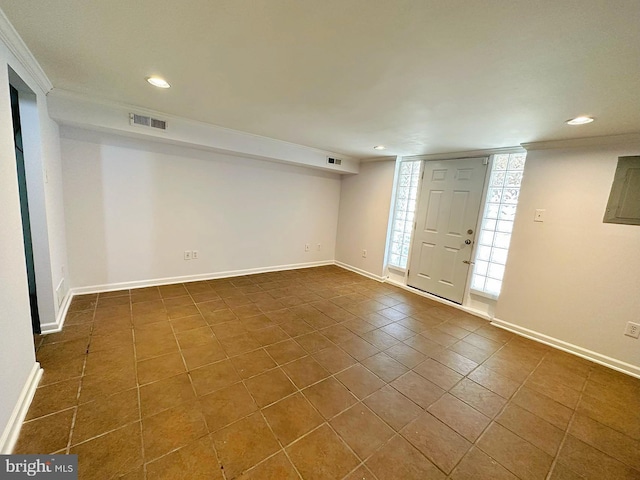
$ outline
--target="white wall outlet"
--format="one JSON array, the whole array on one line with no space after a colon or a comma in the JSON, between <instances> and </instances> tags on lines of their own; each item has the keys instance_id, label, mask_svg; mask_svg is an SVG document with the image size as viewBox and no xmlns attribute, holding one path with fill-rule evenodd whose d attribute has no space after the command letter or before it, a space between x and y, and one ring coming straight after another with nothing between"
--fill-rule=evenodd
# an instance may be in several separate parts
<instances>
[{"instance_id":1,"label":"white wall outlet","mask_svg":"<svg viewBox=\"0 0 640 480\"><path fill-rule=\"evenodd\" d=\"M310 250L310 246L309 244L305 244L305 252L308 252Z\"/></svg>"},{"instance_id":2,"label":"white wall outlet","mask_svg":"<svg viewBox=\"0 0 640 480\"><path fill-rule=\"evenodd\" d=\"M191 260L192 258L192 252L190 251L184 251L184 260Z\"/></svg>"},{"instance_id":3,"label":"white wall outlet","mask_svg":"<svg viewBox=\"0 0 640 480\"><path fill-rule=\"evenodd\" d=\"M535 212L534 218L534 222L544 222L544 219L546 211L545 209L536 209Z\"/></svg>"},{"instance_id":4,"label":"white wall outlet","mask_svg":"<svg viewBox=\"0 0 640 480\"><path fill-rule=\"evenodd\" d=\"M197 250L193 250L192 252L192 256L191 258L195 260L196 258L197 260L199 256L199 252Z\"/></svg>"},{"instance_id":5,"label":"white wall outlet","mask_svg":"<svg viewBox=\"0 0 640 480\"><path fill-rule=\"evenodd\" d=\"M625 335L638 339L640 336L640 324L632 322L627 322L627 324L625 330Z\"/></svg>"},{"instance_id":6,"label":"white wall outlet","mask_svg":"<svg viewBox=\"0 0 640 480\"><path fill-rule=\"evenodd\" d=\"M364 249L362 251L362 258L366 258L367 256L367 251L368 250Z\"/></svg>"},{"instance_id":7,"label":"white wall outlet","mask_svg":"<svg viewBox=\"0 0 640 480\"><path fill-rule=\"evenodd\" d=\"M321 245L319 242L317 245L317 251L321 251Z\"/></svg>"}]
</instances>

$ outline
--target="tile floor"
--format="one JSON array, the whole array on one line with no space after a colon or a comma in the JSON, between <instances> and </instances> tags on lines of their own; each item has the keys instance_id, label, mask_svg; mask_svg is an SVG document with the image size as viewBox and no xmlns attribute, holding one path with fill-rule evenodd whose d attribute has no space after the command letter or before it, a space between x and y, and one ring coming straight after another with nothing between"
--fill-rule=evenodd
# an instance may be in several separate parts
<instances>
[{"instance_id":1,"label":"tile floor","mask_svg":"<svg viewBox=\"0 0 640 480\"><path fill-rule=\"evenodd\" d=\"M413 294L332 266L75 297L62 332L36 339L37 357L45 371L14 452L79 454L80 478L92 480L114 478L141 479L401 479L640 479L640 381L489 326L487 322Z\"/></svg>"}]
</instances>

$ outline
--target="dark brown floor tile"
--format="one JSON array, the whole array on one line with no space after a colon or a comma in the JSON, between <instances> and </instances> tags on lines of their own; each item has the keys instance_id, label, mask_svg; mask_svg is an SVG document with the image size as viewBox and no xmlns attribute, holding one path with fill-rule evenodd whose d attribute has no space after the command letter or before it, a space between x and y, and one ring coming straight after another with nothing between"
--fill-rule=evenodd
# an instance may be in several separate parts
<instances>
[{"instance_id":1,"label":"dark brown floor tile","mask_svg":"<svg viewBox=\"0 0 640 480\"><path fill-rule=\"evenodd\" d=\"M479 364L451 350L443 350L432 356L437 361L463 375L467 375L477 367Z\"/></svg>"},{"instance_id":2,"label":"dark brown floor tile","mask_svg":"<svg viewBox=\"0 0 640 480\"><path fill-rule=\"evenodd\" d=\"M569 433L591 446L596 448L601 451L637 470L640 472L640 442L629 437L598 422L581 414L577 414L572 422Z\"/></svg>"},{"instance_id":3,"label":"dark brown floor tile","mask_svg":"<svg viewBox=\"0 0 640 480\"><path fill-rule=\"evenodd\" d=\"M199 404L194 402L180 405L143 419L143 436L145 460L148 462L160 457L173 450L189 444L208 433L207 429Z\"/></svg>"},{"instance_id":4,"label":"dark brown floor tile","mask_svg":"<svg viewBox=\"0 0 640 480\"><path fill-rule=\"evenodd\" d=\"M237 320L236 315L229 309L224 306L224 308L218 308L221 304L218 302L213 302L209 304L198 304L198 306L208 324L213 326Z\"/></svg>"},{"instance_id":5,"label":"dark brown floor tile","mask_svg":"<svg viewBox=\"0 0 640 480\"><path fill-rule=\"evenodd\" d=\"M130 365L121 369L112 371L101 375L86 375L82 377L80 395L80 404L90 401L120 392L137 386L135 365Z\"/></svg>"},{"instance_id":6,"label":"dark brown floor tile","mask_svg":"<svg viewBox=\"0 0 640 480\"><path fill-rule=\"evenodd\" d=\"M457 432L469 441L474 442L480 435L484 429L488 426L490 419L481 413L450 394L444 394L439 400L429 407L428 411L437 418Z\"/></svg>"},{"instance_id":7,"label":"dark brown floor tile","mask_svg":"<svg viewBox=\"0 0 640 480\"><path fill-rule=\"evenodd\" d=\"M137 363L137 367L138 381L140 385L156 381L182 373L186 371L182 357L179 353L171 353L173 354L164 355L141 361Z\"/></svg>"},{"instance_id":8,"label":"dark brown floor tile","mask_svg":"<svg viewBox=\"0 0 640 480\"><path fill-rule=\"evenodd\" d=\"M316 330L301 319L294 319L281 323L279 323L279 327L289 335L295 337L306 334L311 333Z\"/></svg>"},{"instance_id":9,"label":"dark brown floor tile","mask_svg":"<svg viewBox=\"0 0 640 480\"><path fill-rule=\"evenodd\" d=\"M432 359L427 359L426 361L413 368L413 371L419 374L428 380L446 390L453 388L463 377L462 375L438 362Z\"/></svg>"},{"instance_id":10,"label":"dark brown floor tile","mask_svg":"<svg viewBox=\"0 0 640 480\"><path fill-rule=\"evenodd\" d=\"M292 339L277 343L265 348L272 358L280 365L284 364L307 355L307 352L298 344Z\"/></svg>"},{"instance_id":11,"label":"dark brown floor tile","mask_svg":"<svg viewBox=\"0 0 640 480\"><path fill-rule=\"evenodd\" d=\"M507 401L505 399L476 383L465 378L449 391L450 393L473 407L477 410L491 418L498 414Z\"/></svg>"},{"instance_id":12,"label":"dark brown floor tile","mask_svg":"<svg viewBox=\"0 0 640 480\"><path fill-rule=\"evenodd\" d=\"M572 409L575 409L581 394L577 391L569 387L565 384L558 377L547 375L542 375L536 371L525 381L525 386L540 393L542 393L556 401Z\"/></svg>"},{"instance_id":13,"label":"dark brown floor tile","mask_svg":"<svg viewBox=\"0 0 640 480\"><path fill-rule=\"evenodd\" d=\"M172 284L170 285L163 285L158 287L161 295L163 299L172 298L189 294L183 284Z\"/></svg>"},{"instance_id":14,"label":"dark brown floor tile","mask_svg":"<svg viewBox=\"0 0 640 480\"><path fill-rule=\"evenodd\" d=\"M481 365L468 375L468 378L501 396L508 399L516 392L520 384Z\"/></svg>"},{"instance_id":15,"label":"dark brown floor tile","mask_svg":"<svg viewBox=\"0 0 640 480\"><path fill-rule=\"evenodd\" d=\"M445 475L432 464L428 459L401 436L395 436L383 447L379 450L366 462L366 466L381 480L444 480Z\"/></svg>"},{"instance_id":16,"label":"dark brown floor tile","mask_svg":"<svg viewBox=\"0 0 640 480\"><path fill-rule=\"evenodd\" d=\"M250 470L247 471L239 477L239 480L298 480L299 476L291 463L283 452L280 452L269 458Z\"/></svg>"},{"instance_id":17,"label":"dark brown floor tile","mask_svg":"<svg viewBox=\"0 0 640 480\"><path fill-rule=\"evenodd\" d=\"M78 377L73 379L64 381L55 384L37 388L33 399L30 406L25 420L30 420L75 406L78 402L78 391L80 384L80 378Z\"/></svg>"},{"instance_id":18,"label":"dark brown floor tile","mask_svg":"<svg viewBox=\"0 0 640 480\"><path fill-rule=\"evenodd\" d=\"M416 335L416 333L398 323L392 323L380 328L382 331L390 335L400 341L404 341ZM384 316L384 310L380 312Z\"/></svg>"},{"instance_id":19,"label":"dark brown floor tile","mask_svg":"<svg viewBox=\"0 0 640 480\"><path fill-rule=\"evenodd\" d=\"M179 349L175 337L172 333L170 333L165 335L154 338L146 339L140 342L138 340L138 336L136 333L136 359L139 361L159 356L173 353L177 353Z\"/></svg>"},{"instance_id":20,"label":"dark brown floor tile","mask_svg":"<svg viewBox=\"0 0 640 480\"><path fill-rule=\"evenodd\" d=\"M69 438L70 431L75 409L71 408L66 410L23 423L18 440L13 451L14 454L48 454L66 448Z\"/></svg>"},{"instance_id":21,"label":"dark brown floor tile","mask_svg":"<svg viewBox=\"0 0 640 480\"><path fill-rule=\"evenodd\" d=\"M310 353L314 353L320 350L333 346L333 343L331 342L325 337L319 333L313 332L300 336L295 339L297 343L301 345L306 351Z\"/></svg>"},{"instance_id":22,"label":"dark brown floor tile","mask_svg":"<svg viewBox=\"0 0 640 480\"><path fill-rule=\"evenodd\" d=\"M193 370L199 367L225 359L227 356L219 342L215 339L213 342L188 348L182 349L181 352L188 369L189 370Z\"/></svg>"},{"instance_id":23,"label":"dark brown floor tile","mask_svg":"<svg viewBox=\"0 0 640 480\"><path fill-rule=\"evenodd\" d=\"M477 444L479 448L519 477L525 480L545 479L554 458L500 425L494 423L485 432Z\"/></svg>"},{"instance_id":24,"label":"dark brown floor tile","mask_svg":"<svg viewBox=\"0 0 640 480\"><path fill-rule=\"evenodd\" d=\"M334 378L328 378L319 383L307 388L303 392L307 398L318 410L326 419L330 419L339 413L357 402L357 399L343 386Z\"/></svg>"},{"instance_id":25,"label":"dark brown floor tile","mask_svg":"<svg viewBox=\"0 0 640 480\"><path fill-rule=\"evenodd\" d=\"M62 331L46 335L43 336L43 345L81 339L87 340L87 343L92 330L92 326L89 322L84 324L74 324L66 325Z\"/></svg>"},{"instance_id":26,"label":"dark brown floor tile","mask_svg":"<svg viewBox=\"0 0 640 480\"><path fill-rule=\"evenodd\" d=\"M376 347L380 349L386 349L401 343L398 339L392 336L380 329L375 330L366 332L367 333L360 334L361 338L362 338Z\"/></svg>"},{"instance_id":27,"label":"dark brown floor tile","mask_svg":"<svg viewBox=\"0 0 640 480\"><path fill-rule=\"evenodd\" d=\"M350 355L357 360L361 361L379 352L379 349L365 341L360 338L354 338L340 344L341 348L343 349Z\"/></svg>"},{"instance_id":28,"label":"dark brown floor tile","mask_svg":"<svg viewBox=\"0 0 640 480\"><path fill-rule=\"evenodd\" d=\"M425 355L407 345L400 343L385 350L385 353L409 368L412 368L419 364L427 358Z\"/></svg>"},{"instance_id":29,"label":"dark brown floor tile","mask_svg":"<svg viewBox=\"0 0 640 480\"><path fill-rule=\"evenodd\" d=\"M183 403L194 401L196 398L188 374L184 373L179 375L168 378L140 387L140 404L141 412L143 417L154 415L166 409L175 407Z\"/></svg>"},{"instance_id":30,"label":"dark brown floor tile","mask_svg":"<svg viewBox=\"0 0 640 480\"><path fill-rule=\"evenodd\" d=\"M323 480L331 480L342 478L357 466L359 462L340 439L328 426L324 425L286 449L294 465L304 478Z\"/></svg>"},{"instance_id":31,"label":"dark brown floor tile","mask_svg":"<svg viewBox=\"0 0 640 480\"><path fill-rule=\"evenodd\" d=\"M578 412L591 418L620 432L637 440L640 440L640 411L636 408L626 409L621 407L619 402L609 400L602 397L596 397L585 392L580 401L577 408Z\"/></svg>"},{"instance_id":32,"label":"dark brown floor tile","mask_svg":"<svg viewBox=\"0 0 640 480\"><path fill-rule=\"evenodd\" d=\"M588 479L601 480L628 480L640 478L640 471L635 470L600 451L581 441L571 435L568 435L562 447L558 457L558 461L568 467L573 471Z\"/></svg>"},{"instance_id":33,"label":"dark brown floor tile","mask_svg":"<svg viewBox=\"0 0 640 480\"><path fill-rule=\"evenodd\" d=\"M552 456L555 456L562 440L564 435L563 431L547 422L541 418L516 405L511 402L505 409L496 419L496 421L540 449Z\"/></svg>"},{"instance_id":34,"label":"dark brown floor tile","mask_svg":"<svg viewBox=\"0 0 640 480\"><path fill-rule=\"evenodd\" d=\"M394 431L389 427L362 403L357 403L330 421L331 425L342 439L346 442L359 457L364 460L368 457L394 435Z\"/></svg>"},{"instance_id":35,"label":"dark brown floor tile","mask_svg":"<svg viewBox=\"0 0 640 480\"><path fill-rule=\"evenodd\" d=\"M327 328L320 330L320 333L331 341L335 343L339 344L358 338L358 336L342 325L334 325Z\"/></svg>"},{"instance_id":36,"label":"dark brown floor tile","mask_svg":"<svg viewBox=\"0 0 640 480\"><path fill-rule=\"evenodd\" d=\"M211 435L221 464L227 478L233 478L260 462L277 451L280 447L265 421L260 414L256 413Z\"/></svg>"},{"instance_id":37,"label":"dark brown floor tile","mask_svg":"<svg viewBox=\"0 0 640 480\"><path fill-rule=\"evenodd\" d=\"M218 339L222 342L224 340L241 335L247 334L248 331L242 322L238 318L230 321L223 323L212 325L211 328L217 339Z\"/></svg>"},{"instance_id":38,"label":"dark brown floor tile","mask_svg":"<svg viewBox=\"0 0 640 480\"><path fill-rule=\"evenodd\" d=\"M381 352L362 361L362 364L387 383L392 381L408 371L409 369L385 353Z\"/></svg>"},{"instance_id":39,"label":"dark brown floor tile","mask_svg":"<svg viewBox=\"0 0 640 480\"><path fill-rule=\"evenodd\" d=\"M344 480L375 480L375 476L366 466L362 465L348 475Z\"/></svg>"},{"instance_id":40,"label":"dark brown floor tile","mask_svg":"<svg viewBox=\"0 0 640 480\"><path fill-rule=\"evenodd\" d=\"M289 339L289 334L286 333L281 327L276 325L257 330L251 332L251 336L262 346L267 346Z\"/></svg>"},{"instance_id":41,"label":"dark brown floor tile","mask_svg":"<svg viewBox=\"0 0 640 480\"><path fill-rule=\"evenodd\" d=\"M229 360L225 360L205 366L190 371L191 378L197 394L199 396L205 395L221 388L228 386L241 380L233 366Z\"/></svg>"},{"instance_id":42,"label":"dark brown floor tile","mask_svg":"<svg viewBox=\"0 0 640 480\"><path fill-rule=\"evenodd\" d=\"M296 394L286 398L264 409L263 413L268 422L279 441L285 446L289 444L301 436L318 426L324 421L322 417L302 394L296 392Z\"/></svg>"},{"instance_id":43,"label":"dark brown floor tile","mask_svg":"<svg viewBox=\"0 0 640 480\"><path fill-rule=\"evenodd\" d=\"M155 461L147 464L147 479L186 480L197 478L216 480L222 480L223 476L212 445L212 440L206 436L190 444Z\"/></svg>"},{"instance_id":44,"label":"dark brown floor tile","mask_svg":"<svg viewBox=\"0 0 640 480\"><path fill-rule=\"evenodd\" d=\"M231 361L241 378L246 379L259 374L276 367L276 363L271 358L264 349L260 349L231 358Z\"/></svg>"},{"instance_id":45,"label":"dark brown floor tile","mask_svg":"<svg viewBox=\"0 0 640 480\"><path fill-rule=\"evenodd\" d=\"M423 409L393 388L389 386L385 386L364 400L365 404L393 428L398 431L422 413Z\"/></svg>"},{"instance_id":46,"label":"dark brown floor tile","mask_svg":"<svg viewBox=\"0 0 640 480\"><path fill-rule=\"evenodd\" d=\"M261 346L251 334L247 332L236 336L219 339L221 345L228 356L234 356L255 350L261 347Z\"/></svg>"},{"instance_id":47,"label":"dark brown floor tile","mask_svg":"<svg viewBox=\"0 0 640 480\"><path fill-rule=\"evenodd\" d=\"M200 405L209 431L214 432L252 413L257 410L257 406L245 386L241 383L237 383L228 387L216 391L210 394L200 397Z\"/></svg>"},{"instance_id":48,"label":"dark brown floor tile","mask_svg":"<svg viewBox=\"0 0 640 480\"><path fill-rule=\"evenodd\" d=\"M89 349L89 353L94 353L99 351L108 350L124 345L133 345L133 337L132 330L127 329L111 333L108 335L93 335L90 342Z\"/></svg>"},{"instance_id":49,"label":"dark brown floor tile","mask_svg":"<svg viewBox=\"0 0 640 480\"><path fill-rule=\"evenodd\" d=\"M451 480L478 480L482 479L493 480L517 480L517 477L511 473L490 457L480 450L476 448L472 448L465 456L455 469L451 476Z\"/></svg>"},{"instance_id":50,"label":"dark brown floor tile","mask_svg":"<svg viewBox=\"0 0 640 480\"><path fill-rule=\"evenodd\" d=\"M358 362L337 346L333 346L314 353L313 358L332 374L334 374L347 368Z\"/></svg>"},{"instance_id":51,"label":"dark brown floor tile","mask_svg":"<svg viewBox=\"0 0 640 480\"><path fill-rule=\"evenodd\" d=\"M138 402L138 393L137 389L131 389L106 397L101 398L94 401L82 404L78 408L74 424L71 445L75 445L82 442L140 419L140 412Z\"/></svg>"},{"instance_id":52,"label":"dark brown floor tile","mask_svg":"<svg viewBox=\"0 0 640 480\"><path fill-rule=\"evenodd\" d=\"M450 473L455 466L471 447L471 443L466 440L446 425L428 413L424 413L401 430L401 434L437 466L446 473Z\"/></svg>"},{"instance_id":53,"label":"dark brown floor tile","mask_svg":"<svg viewBox=\"0 0 640 480\"><path fill-rule=\"evenodd\" d=\"M444 347L448 347L454 344L460 340L455 336L450 335L439 329L435 327L421 331L420 334L426 338L443 346Z\"/></svg>"},{"instance_id":54,"label":"dark brown floor tile","mask_svg":"<svg viewBox=\"0 0 640 480\"><path fill-rule=\"evenodd\" d=\"M440 345L426 338L419 335L413 336L415 337L410 338L403 342L405 344L420 352L426 356L433 357L439 353L445 348Z\"/></svg>"},{"instance_id":55,"label":"dark brown floor tile","mask_svg":"<svg viewBox=\"0 0 640 480\"><path fill-rule=\"evenodd\" d=\"M564 406L544 395L524 387L513 397L512 402L530 412L538 416L562 430L566 429L572 414L572 410Z\"/></svg>"},{"instance_id":56,"label":"dark brown floor tile","mask_svg":"<svg viewBox=\"0 0 640 480\"><path fill-rule=\"evenodd\" d=\"M406 374L393 381L390 385L399 391L421 407L425 409L440 398L445 392L444 390L412 371Z\"/></svg>"},{"instance_id":57,"label":"dark brown floor tile","mask_svg":"<svg viewBox=\"0 0 640 480\"><path fill-rule=\"evenodd\" d=\"M566 466L559 462L556 462L549 476L549 480L584 480L585 477L574 472Z\"/></svg>"},{"instance_id":58,"label":"dark brown floor tile","mask_svg":"<svg viewBox=\"0 0 640 480\"><path fill-rule=\"evenodd\" d=\"M357 364L343 371L336 375L336 378L342 383L355 395L360 399L363 399L372 393L381 388L385 385L385 382L383 381L360 364Z\"/></svg>"},{"instance_id":59,"label":"dark brown floor tile","mask_svg":"<svg viewBox=\"0 0 640 480\"><path fill-rule=\"evenodd\" d=\"M300 389L304 388L329 376L331 374L311 357L307 356L296 360L283 366L282 368L296 386Z\"/></svg>"},{"instance_id":60,"label":"dark brown floor tile","mask_svg":"<svg viewBox=\"0 0 640 480\"><path fill-rule=\"evenodd\" d=\"M287 396L296 391L295 387L281 369L277 368L251 378L245 381L247 387L254 398L257 404L261 407L271 404Z\"/></svg>"},{"instance_id":61,"label":"dark brown floor tile","mask_svg":"<svg viewBox=\"0 0 640 480\"><path fill-rule=\"evenodd\" d=\"M486 350L469 343L464 340L461 340L456 343L450 346L449 350L453 351L479 364L483 362L491 356L495 352L492 350Z\"/></svg>"},{"instance_id":62,"label":"dark brown floor tile","mask_svg":"<svg viewBox=\"0 0 640 480\"><path fill-rule=\"evenodd\" d=\"M173 328L174 332L184 332L205 327L211 332L204 318L199 314L194 315L183 317L175 320L171 320L170 322ZM180 339L178 339L180 344Z\"/></svg>"},{"instance_id":63,"label":"dark brown floor tile","mask_svg":"<svg viewBox=\"0 0 640 480\"><path fill-rule=\"evenodd\" d=\"M91 479L108 478L114 478L131 471L143 464L142 452L142 442L139 422L127 426L71 448L70 453L78 455L78 469L83 478Z\"/></svg>"},{"instance_id":64,"label":"dark brown floor tile","mask_svg":"<svg viewBox=\"0 0 640 480\"><path fill-rule=\"evenodd\" d=\"M199 345L208 345L214 342L214 337L210 327L206 326L190 330L176 331L176 338L181 349L195 347Z\"/></svg>"}]
</instances>

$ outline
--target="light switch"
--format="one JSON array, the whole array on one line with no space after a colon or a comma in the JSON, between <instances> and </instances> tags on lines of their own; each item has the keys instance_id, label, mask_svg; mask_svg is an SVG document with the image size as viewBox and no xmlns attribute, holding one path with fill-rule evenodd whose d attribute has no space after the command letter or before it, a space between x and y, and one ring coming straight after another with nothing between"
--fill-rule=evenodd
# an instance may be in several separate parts
<instances>
[{"instance_id":1,"label":"light switch","mask_svg":"<svg viewBox=\"0 0 640 480\"><path fill-rule=\"evenodd\" d=\"M544 219L546 211L545 209L536 209L535 211L534 222L544 222Z\"/></svg>"}]
</instances>

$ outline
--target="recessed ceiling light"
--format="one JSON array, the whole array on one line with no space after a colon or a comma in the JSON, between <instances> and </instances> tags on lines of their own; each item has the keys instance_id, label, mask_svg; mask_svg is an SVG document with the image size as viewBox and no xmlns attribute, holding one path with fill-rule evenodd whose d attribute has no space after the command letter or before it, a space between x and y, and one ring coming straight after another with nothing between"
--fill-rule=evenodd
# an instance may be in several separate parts
<instances>
[{"instance_id":1,"label":"recessed ceiling light","mask_svg":"<svg viewBox=\"0 0 640 480\"><path fill-rule=\"evenodd\" d=\"M151 76L153 77L147 77L146 80L152 85L161 88L170 88L171 85L165 80L163 78L155 76Z\"/></svg>"},{"instance_id":2,"label":"recessed ceiling light","mask_svg":"<svg viewBox=\"0 0 640 480\"><path fill-rule=\"evenodd\" d=\"M383 145L378 145L373 147L376 150L384 150L386 147Z\"/></svg>"},{"instance_id":3,"label":"recessed ceiling light","mask_svg":"<svg viewBox=\"0 0 640 480\"><path fill-rule=\"evenodd\" d=\"M574 118L567 121L566 122L567 124L572 125L581 125L590 123L594 121L594 117L583 116L579 116Z\"/></svg>"}]
</instances>

